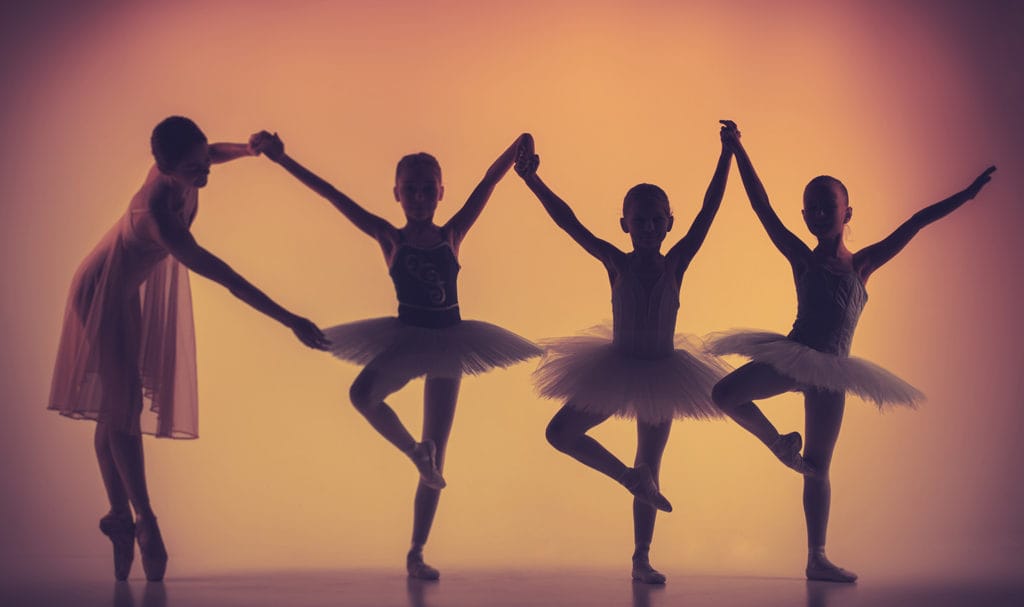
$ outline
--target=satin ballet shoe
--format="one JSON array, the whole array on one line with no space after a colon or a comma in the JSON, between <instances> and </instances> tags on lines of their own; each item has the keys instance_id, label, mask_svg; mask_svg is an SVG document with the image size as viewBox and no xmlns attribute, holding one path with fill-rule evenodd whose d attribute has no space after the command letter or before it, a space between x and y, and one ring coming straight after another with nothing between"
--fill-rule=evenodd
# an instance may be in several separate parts
<instances>
[{"instance_id":1,"label":"satin ballet shoe","mask_svg":"<svg viewBox=\"0 0 1024 607\"><path fill-rule=\"evenodd\" d=\"M803 475L812 475L816 472L815 468L802 457L800 452L802 448L802 438L798 432L794 432L783 435L780 435L769 447L773 454L785 465Z\"/></svg>"},{"instance_id":2,"label":"satin ballet shoe","mask_svg":"<svg viewBox=\"0 0 1024 607\"><path fill-rule=\"evenodd\" d=\"M810 558L805 572L808 580L833 582L842 583L854 583L858 578L857 574L833 564L823 555Z\"/></svg>"},{"instance_id":3,"label":"satin ballet shoe","mask_svg":"<svg viewBox=\"0 0 1024 607\"><path fill-rule=\"evenodd\" d=\"M428 440L417 444L408 454L417 468L420 474L421 483L430 488L435 489L442 489L446 486L446 482L437 467L436 462L436 447L433 441Z\"/></svg>"},{"instance_id":4,"label":"satin ballet shoe","mask_svg":"<svg viewBox=\"0 0 1024 607\"><path fill-rule=\"evenodd\" d=\"M410 554L407 558L407 572L409 577L415 579L432 581L439 580L440 574L436 568L430 566L425 563L421 554L414 555Z\"/></svg>"},{"instance_id":5,"label":"satin ballet shoe","mask_svg":"<svg viewBox=\"0 0 1024 607\"><path fill-rule=\"evenodd\" d=\"M119 581L123 581L128 578L134 558L135 532L136 528L130 514L122 516L108 514L99 520L99 530L110 539L113 545L113 557L115 578Z\"/></svg>"},{"instance_id":6,"label":"satin ballet shoe","mask_svg":"<svg viewBox=\"0 0 1024 607\"><path fill-rule=\"evenodd\" d=\"M135 536L138 544L146 579L153 582L163 580L165 573L168 559L168 555L155 517L141 518L136 521Z\"/></svg>"},{"instance_id":7,"label":"satin ballet shoe","mask_svg":"<svg viewBox=\"0 0 1024 607\"><path fill-rule=\"evenodd\" d=\"M639 583L655 585L662 585L666 583L666 576L652 567L648 562L634 562L632 570L632 580Z\"/></svg>"},{"instance_id":8,"label":"satin ballet shoe","mask_svg":"<svg viewBox=\"0 0 1024 607\"><path fill-rule=\"evenodd\" d=\"M646 464L641 464L633 468L627 468L620 481L637 499L665 512L672 512L672 506L665 496L661 494L653 479L653 475Z\"/></svg>"}]
</instances>

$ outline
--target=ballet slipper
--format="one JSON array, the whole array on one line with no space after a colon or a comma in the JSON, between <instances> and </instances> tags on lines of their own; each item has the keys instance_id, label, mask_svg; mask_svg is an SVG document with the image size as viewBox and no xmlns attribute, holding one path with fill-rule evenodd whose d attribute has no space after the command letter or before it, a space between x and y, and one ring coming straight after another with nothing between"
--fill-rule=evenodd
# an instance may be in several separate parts
<instances>
[{"instance_id":1,"label":"ballet slipper","mask_svg":"<svg viewBox=\"0 0 1024 607\"><path fill-rule=\"evenodd\" d=\"M422 554L416 554L410 553L407 557L407 573L410 578L432 581L439 580L440 574L438 570L426 564L423 559Z\"/></svg>"},{"instance_id":2,"label":"ballet slipper","mask_svg":"<svg viewBox=\"0 0 1024 607\"><path fill-rule=\"evenodd\" d=\"M802 438L798 432L793 432L784 435L780 435L769 447L773 454L784 464L794 470L803 475L812 475L817 471L800 454L802 447Z\"/></svg>"},{"instance_id":3,"label":"ballet slipper","mask_svg":"<svg viewBox=\"0 0 1024 607\"><path fill-rule=\"evenodd\" d=\"M619 480L637 499L665 512L672 512L672 506L665 496L661 494L653 479L653 475L646 464L641 464L633 468L627 468Z\"/></svg>"},{"instance_id":4,"label":"ballet slipper","mask_svg":"<svg viewBox=\"0 0 1024 607\"><path fill-rule=\"evenodd\" d=\"M822 554L810 558L805 572L808 580L822 581L842 583L854 583L858 578L857 574L833 564Z\"/></svg>"},{"instance_id":5,"label":"ballet slipper","mask_svg":"<svg viewBox=\"0 0 1024 607\"><path fill-rule=\"evenodd\" d=\"M168 559L168 555L155 517L139 518L136 522L135 537L138 542L144 571L148 581L161 581L164 577Z\"/></svg>"},{"instance_id":6,"label":"ballet slipper","mask_svg":"<svg viewBox=\"0 0 1024 607\"><path fill-rule=\"evenodd\" d=\"M639 583L655 585L662 585L666 583L666 576L652 567L649 562L642 562L634 561L632 571L632 580Z\"/></svg>"},{"instance_id":7,"label":"ballet slipper","mask_svg":"<svg viewBox=\"0 0 1024 607\"><path fill-rule=\"evenodd\" d=\"M416 444L408 454L417 468L420 474L421 483L430 488L435 489L442 489L446 486L446 482L437 467L436 462L436 448L433 441L429 440Z\"/></svg>"},{"instance_id":8,"label":"ballet slipper","mask_svg":"<svg viewBox=\"0 0 1024 607\"><path fill-rule=\"evenodd\" d=\"M117 516L113 514L108 514L99 520L99 530L111 540L113 547L113 554L115 578L119 581L127 580L134 559L135 525L130 514L122 516Z\"/></svg>"}]
</instances>

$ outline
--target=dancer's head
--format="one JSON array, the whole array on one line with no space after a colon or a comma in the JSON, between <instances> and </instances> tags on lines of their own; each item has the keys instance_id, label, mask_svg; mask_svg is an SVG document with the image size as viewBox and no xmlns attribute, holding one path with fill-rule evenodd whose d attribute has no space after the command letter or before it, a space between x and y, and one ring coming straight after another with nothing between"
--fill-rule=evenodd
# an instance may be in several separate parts
<instances>
[{"instance_id":1,"label":"dancer's head","mask_svg":"<svg viewBox=\"0 0 1024 607\"><path fill-rule=\"evenodd\" d=\"M852 217L852 209L849 205L849 199L847 190L843 183L834 177L822 175L814 178L807 185L804 192L802 213L806 225L813 235L819 238L833 238L842 235L843 229Z\"/></svg>"},{"instance_id":2,"label":"dancer's head","mask_svg":"<svg viewBox=\"0 0 1024 607\"><path fill-rule=\"evenodd\" d=\"M623 215L619 222L623 230L630 235L635 249L651 249L658 250L667 233L672 228L673 219L667 195L661 188L655 185L643 183L635 186L628 191L623 202Z\"/></svg>"},{"instance_id":3,"label":"dancer's head","mask_svg":"<svg viewBox=\"0 0 1024 607\"><path fill-rule=\"evenodd\" d=\"M432 155L423 152L404 156L397 165L394 192L395 199L400 203L407 219L412 222L431 222L438 203L443 197L444 190L441 175L441 168L437 160Z\"/></svg>"},{"instance_id":4,"label":"dancer's head","mask_svg":"<svg viewBox=\"0 0 1024 607\"><path fill-rule=\"evenodd\" d=\"M160 122L154 129L151 136L151 150L160 171L191 186L201 187L206 185L211 161L206 136L192 120L179 116L172 116Z\"/></svg>"}]
</instances>

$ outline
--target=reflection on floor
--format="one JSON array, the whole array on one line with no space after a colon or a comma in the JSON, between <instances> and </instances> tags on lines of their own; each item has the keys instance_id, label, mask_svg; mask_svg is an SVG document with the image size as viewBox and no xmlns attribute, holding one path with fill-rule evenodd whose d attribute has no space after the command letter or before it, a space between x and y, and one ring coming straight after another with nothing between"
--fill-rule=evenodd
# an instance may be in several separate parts
<instances>
[{"instance_id":1,"label":"reflection on floor","mask_svg":"<svg viewBox=\"0 0 1024 607\"><path fill-rule=\"evenodd\" d=\"M631 583L625 572L589 571L527 571L467 570L447 572L440 582L408 581L400 570L299 570L253 571L173 577L162 583L147 583L138 577L119 583L98 574L101 567L89 566L70 579L67 575L47 580L42 575L0 580L0 605L13 607L60 606L89 607L218 607L235 605L250 607L378 606L387 607L521 607L566 605L596 607L730 607L734 606L781 607L891 607L900 606L956 607L1024 606L1024 580L919 579L915 580L862 580L854 586L805 581L799 578L767 578L671 574L667 586L655 587Z\"/></svg>"}]
</instances>

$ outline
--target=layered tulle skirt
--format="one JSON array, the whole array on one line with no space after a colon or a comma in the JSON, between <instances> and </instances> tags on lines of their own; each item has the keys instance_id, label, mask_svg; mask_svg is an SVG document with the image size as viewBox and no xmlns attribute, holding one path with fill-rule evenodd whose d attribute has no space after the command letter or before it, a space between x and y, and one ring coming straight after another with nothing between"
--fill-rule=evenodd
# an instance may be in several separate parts
<instances>
[{"instance_id":1,"label":"layered tulle skirt","mask_svg":"<svg viewBox=\"0 0 1024 607\"><path fill-rule=\"evenodd\" d=\"M925 395L905 381L883 368L862 358L833 354L816 350L779 333L747 330L735 330L714 334L708 338L708 351L715 355L735 354L747 357L753 361L768 364L780 373L795 380L799 385L794 389L802 391L812 387L838 392L850 392L881 407L885 405L898 405L915 406Z\"/></svg>"},{"instance_id":2,"label":"layered tulle skirt","mask_svg":"<svg viewBox=\"0 0 1024 607\"><path fill-rule=\"evenodd\" d=\"M436 377L457 377L463 374L479 374L497 367L506 367L542 354L542 350L534 343L501 327L483 321L462 320L443 328L422 327L406 323L395 317L383 317L357 321L327 328L323 331L331 342L331 353L338 358L361 365L372 364L376 371L398 378L407 379L425 375Z\"/></svg>"},{"instance_id":3,"label":"layered tulle skirt","mask_svg":"<svg viewBox=\"0 0 1024 607\"><path fill-rule=\"evenodd\" d=\"M679 334L675 336L675 349L666 356L657 358L639 358L626 355L613 345L611 331L607 326L593 327L581 335L548 339L540 342L545 349L544 359L534 373L535 384L541 396L565 401L572 408L600 415L614 415L654 424L669 421L675 418L717 418L723 415L711 400L711 388L730 370L724 363L704 353L698 338Z\"/></svg>"}]
</instances>

